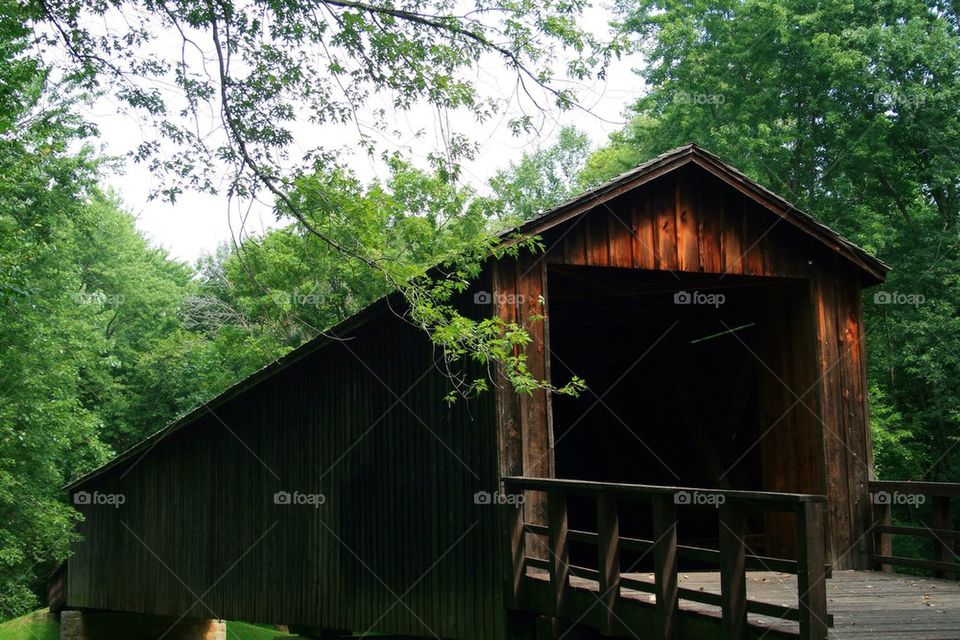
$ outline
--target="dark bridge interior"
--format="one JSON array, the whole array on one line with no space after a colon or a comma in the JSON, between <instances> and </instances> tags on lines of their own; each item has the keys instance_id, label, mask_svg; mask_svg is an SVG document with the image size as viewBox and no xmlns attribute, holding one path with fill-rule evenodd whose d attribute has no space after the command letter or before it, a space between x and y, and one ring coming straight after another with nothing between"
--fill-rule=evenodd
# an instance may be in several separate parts
<instances>
[{"instance_id":1,"label":"dark bridge interior","mask_svg":"<svg viewBox=\"0 0 960 640\"><path fill-rule=\"evenodd\" d=\"M641 484L749 490L766 490L764 468L764 447L757 443L778 436L775 429L761 440L773 408L763 409L763 385L775 372L764 353L764 337L783 333L780 314L803 297L795 283L769 278L687 274L590 267L552 268L549 278L551 377L562 384L574 373L586 379L588 391L578 398L554 396L553 407L556 477ZM716 507L707 505L681 522L679 537L687 544L716 545ZM622 534L648 538L651 525L644 517L621 513ZM594 530L595 516L591 507L571 502L571 527ZM764 548L764 523L757 517L749 524L754 544Z\"/></svg>"}]
</instances>

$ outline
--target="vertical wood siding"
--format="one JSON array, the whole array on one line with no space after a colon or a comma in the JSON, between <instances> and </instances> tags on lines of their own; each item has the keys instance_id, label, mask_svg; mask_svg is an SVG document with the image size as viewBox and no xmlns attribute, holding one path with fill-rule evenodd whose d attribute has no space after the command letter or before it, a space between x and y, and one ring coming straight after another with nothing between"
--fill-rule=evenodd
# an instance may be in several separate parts
<instances>
[{"instance_id":1,"label":"vertical wood siding","mask_svg":"<svg viewBox=\"0 0 960 640\"><path fill-rule=\"evenodd\" d=\"M501 638L504 632L499 528L495 506L474 504L474 493L497 490L497 436L493 397L489 395L449 408L443 400L448 381L431 367L432 350L423 334L392 316L362 329L353 340L330 346L163 441L132 465L123 465L89 482L82 490L124 494L126 501L119 509L100 505L83 507L82 542L69 562L69 605L170 615L210 616L315 627L454 638ZM275 491L324 494L323 506L273 504Z\"/></svg>"}]
</instances>

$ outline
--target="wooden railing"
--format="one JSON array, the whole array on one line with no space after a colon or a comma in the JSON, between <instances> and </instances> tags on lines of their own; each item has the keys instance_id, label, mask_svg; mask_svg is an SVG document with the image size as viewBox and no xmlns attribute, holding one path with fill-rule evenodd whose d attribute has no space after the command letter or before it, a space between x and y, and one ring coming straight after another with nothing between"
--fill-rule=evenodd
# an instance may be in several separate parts
<instances>
[{"instance_id":1,"label":"wooden railing","mask_svg":"<svg viewBox=\"0 0 960 640\"><path fill-rule=\"evenodd\" d=\"M600 623L601 632L612 635L617 630L619 601L622 588L655 594L655 637L666 639L674 638L680 599L721 607L722 638L735 639L747 638L747 613L752 613L799 622L801 639L820 640L827 638L826 582L829 570L825 563L824 522L825 496L621 484L542 478L510 477L503 480L508 494L522 495L533 490L546 495L546 524L526 522L521 508L514 511L512 543L513 599L518 604L528 568L547 570L551 597L547 614L559 619L574 614L567 608L571 575L598 582L598 597L605 606ZM746 511L793 513L796 517L797 559L771 558L749 554L744 540ZM719 508L719 546L718 550L678 544L677 511L698 500L685 498L698 495L708 496ZM798 576L798 607L789 607L747 599L745 574L748 569L788 572ZM720 565L720 594L679 587L678 580L678 557ZM621 536L619 530L620 509L627 503L635 507L647 503L654 532L651 540ZM596 502L598 527L595 532L568 529L567 500L570 495L591 496ZM621 575L620 550L652 552L654 583ZM597 548L597 569L574 566L569 561L569 542L593 543ZM547 536L546 559L528 556L525 533Z\"/></svg>"},{"instance_id":2,"label":"wooden railing","mask_svg":"<svg viewBox=\"0 0 960 640\"><path fill-rule=\"evenodd\" d=\"M935 577L954 578L960 576L960 564L955 548L960 536L960 531L954 530L950 500L960 498L960 484L952 483L898 481L870 481L869 486L873 514L872 543L870 547L873 565L880 570L889 571L895 566L924 569L932 571ZM933 540L933 558L913 558L893 555L892 540L894 535L922 537ZM930 521L922 526L902 526L893 524L893 509L898 506L904 508L912 506L919 508L928 503L932 509Z\"/></svg>"}]
</instances>

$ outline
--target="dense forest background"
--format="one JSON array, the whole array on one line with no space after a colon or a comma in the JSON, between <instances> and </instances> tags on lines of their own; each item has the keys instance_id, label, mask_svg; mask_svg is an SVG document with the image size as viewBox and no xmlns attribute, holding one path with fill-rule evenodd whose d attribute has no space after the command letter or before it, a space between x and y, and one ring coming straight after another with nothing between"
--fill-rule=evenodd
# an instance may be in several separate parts
<instances>
[{"instance_id":1,"label":"dense forest background","mask_svg":"<svg viewBox=\"0 0 960 640\"><path fill-rule=\"evenodd\" d=\"M619 0L615 28L626 43L643 51L646 62L636 81L646 86L642 99L625 107L630 123L597 148L579 131L565 128L557 140L502 168L487 185L467 185L454 173L391 158L389 179L365 184L345 169L301 175L287 194L326 237L380 247L382 255L425 267L471 239L516 223L670 148L694 140L886 261L893 269L883 291L902 295L865 299L876 473L884 478L960 481L960 157L960 25L955 4L932 0L879 0L871 2ZM0 495L0 619L37 607L45 575L68 551L75 512L64 501L61 486L389 291L389 284L365 262L348 259L297 220L239 246L226 245L190 266L147 243L119 198L99 186L116 161L93 152L97 131L78 115L74 94L33 46L36 25L29 4L0 0Z\"/></svg>"}]
</instances>

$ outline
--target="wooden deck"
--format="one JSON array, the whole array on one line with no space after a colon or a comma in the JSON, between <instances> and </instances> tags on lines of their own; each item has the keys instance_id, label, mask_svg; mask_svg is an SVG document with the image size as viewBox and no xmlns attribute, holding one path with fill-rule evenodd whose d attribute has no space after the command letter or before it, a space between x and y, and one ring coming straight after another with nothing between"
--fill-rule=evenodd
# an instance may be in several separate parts
<instances>
[{"instance_id":1,"label":"wooden deck","mask_svg":"<svg viewBox=\"0 0 960 640\"><path fill-rule=\"evenodd\" d=\"M829 632L830 639L913 640L960 640L960 583L947 580L907 576L899 574L857 571L836 571L827 584L828 609L833 618L833 626ZM747 590L748 598L773 604L795 606L797 590L796 575L772 572L748 572ZM751 637L780 638L798 634L798 623L750 613ZM718 572L691 572L679 574L679 587L720 594L720 577ZM629 609L633 603L641 606L654 604L656 598L652 594L624 588L622 592L622 603ZM681 611L720 618L720 608L681 600ZM573 577L570 584L575 591L597 591L597 582ZM653 583L653 574L622 574L626 577ZM542 572L529 572L528 577L546 581L548 576Z\"/></svg>"}]
</instances>

